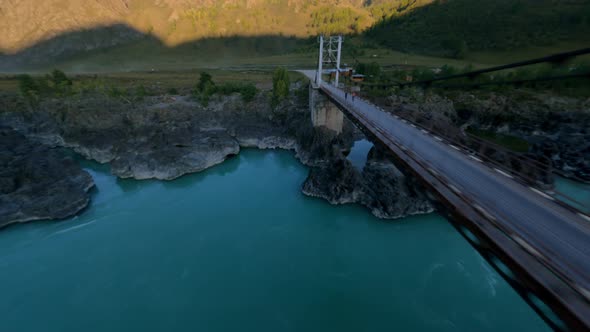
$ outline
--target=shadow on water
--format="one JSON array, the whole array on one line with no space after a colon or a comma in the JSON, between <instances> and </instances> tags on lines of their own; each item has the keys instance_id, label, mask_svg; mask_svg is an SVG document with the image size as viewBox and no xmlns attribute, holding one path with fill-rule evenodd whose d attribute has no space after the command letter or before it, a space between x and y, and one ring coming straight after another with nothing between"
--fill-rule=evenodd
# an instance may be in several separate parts
<instances>
[{"instance_id":1,"label":"shadow on water","mask_svg":"<svg viewBox=\"0 0 590 332\"><path fill-rule=\"evenodd\" d=\"M373 143L365 139L355 141L353 146L350 152L347 157L347 158L357 170L362 171L367 161L369 152L373 147Z\"/></svg>"}]
</instances>

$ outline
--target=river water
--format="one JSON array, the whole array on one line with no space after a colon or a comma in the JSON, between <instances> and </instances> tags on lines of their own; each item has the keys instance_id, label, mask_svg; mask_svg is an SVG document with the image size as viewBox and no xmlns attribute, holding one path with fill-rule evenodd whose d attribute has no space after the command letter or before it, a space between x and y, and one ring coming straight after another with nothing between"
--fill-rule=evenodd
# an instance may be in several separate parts
<instances>
[{"instance_id":1,"label":"river water","mask_svg":"<svg viewBox=\"0 0 590 332\"><path fill-rule=\"evenodd\" d=\"M170 182L119 180L109 174L108 166L82 162L98 184L90 207L79 216L63 222L39 222L10 227L0 232L0 331L12 332L49 331L442 331L547 331L547 326L515 292L441 216L434 214L389 222L380 221L360 206L332 206L319 199L305 197L299 191L308 171L289 152L246 150L215 168Z\"/></svg>"}]
</instances>

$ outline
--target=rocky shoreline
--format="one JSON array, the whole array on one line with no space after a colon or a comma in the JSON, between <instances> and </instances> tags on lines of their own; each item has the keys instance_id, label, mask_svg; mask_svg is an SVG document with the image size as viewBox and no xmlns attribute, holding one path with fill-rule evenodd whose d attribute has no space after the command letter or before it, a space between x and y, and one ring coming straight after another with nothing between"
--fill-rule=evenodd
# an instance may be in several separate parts
<instances>
[{"instance_id":1,"label":"rocky shoreline","mask_svg":"<svg viewBox=\"0 0 590 332\"><path fill-rule=\"evenodd\" d=\"M0 194L0 228L13 223L50 219L62 219L74 215L86 207L90 201L89 191L94 185L92 177L86 172L71 158L45 145L35 143L10 128L0 128Z\"/></svg>"},{"instance_id":2,"label":"rocky shoreline","mask_svg":"<svg viewBox=\"0 0 590 332\"><path fill-rule=\"evenodd\" d=\"M563 175L579 181L590 183L590 99L586 97L571 97L526 89L518 89L503 92L485 91L440 91L409 89L401 91L383 102L391 109L401 110L413 118L417 118L452 136L457 129L471 128L501 135L509 135L526 141L530 147L528 153L550 161L553 167Z\"/></svg>"},{"instance_id":3,"label":"rocky shoreline","mask_svg":"<svg viewBox=\"0 0 590 332\"><path fill-rule=\"evenodd\" d=\"M271 108L266 96L262 92L252 102L246 103L237 95L215 97L206 108L186 96L166 96L150 97L130 103L120 99L101 96L87 96L83 98L46 99L35 106L8 112L5 106L0 112L0 124L13 129L24 139L56 155L49 147L63 147L72 149L86 158L102 163L110 163L113 175L122 178L171 180L190 173L198 172L213 166L238 153L241 148L276 149L292 150L301 162L310 167L310 173L301 190L304 194L325 199L333 204L357 203L366 206L376 217L388 219L400 218L408 215L433 212L433 207L425 193L410 179L404 176L395 166L391 160L378 151L372 151L366 166L362 171L356 170L345 157L355 139L363 136L349 123L345 123L343 132L338 134L322 127L314 128L311 124L308 105L293 95L276 108ZM0 225L9 223L43 219L62 219L75 214L87 205L89 197L86 189L84 194L73 200L81 203L66 211L57 211L44 215L21 211L22 216L16 218L6 212L8 205L0 204ZM59 178L72 179L85 190L89 185L80 179L80 167L75 170L63 168L64 174L45 174L47 180ZM36 199L40 208L51 210L50 204L41 203L47 194L30 192L31 197ZM3 191L3 199L9 199Z\"/></svg>"},{"instance_id":4,"label":"rocky shoreline","mask_svg":"<svg viewBox=\"0 0 590 332\"><path fill-rule=\"evenodd\" d=\"M333 204L339 204L358 203L368 208L375 217L386 219L395 219L417 214L423 214L433 212L434 208L424 192L414 180L401 173L381 149L373 147L369 153L366 164L360 172L353 168L350 162L345 159L335 159L328 166L312 168L306 180L303 185L302 192L309 196L322 198Z\"/></svg>"}]
</instances>

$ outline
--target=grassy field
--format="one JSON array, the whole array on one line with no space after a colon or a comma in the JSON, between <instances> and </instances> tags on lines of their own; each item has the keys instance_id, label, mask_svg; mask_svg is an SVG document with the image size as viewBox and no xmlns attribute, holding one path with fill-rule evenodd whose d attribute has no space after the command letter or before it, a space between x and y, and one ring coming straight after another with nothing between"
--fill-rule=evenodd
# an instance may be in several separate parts
<instances>
[{"instance_id":1,"label":"grassy field","mask_svg":"<svg viewBox=\"0 0 590 332\"><path fill-rule=\"evenodd\" d=\"M252 83L262 90L272 89L272 70L232 69L221 69L201 68L184 71L155 71L117 72L94 74L76 74L70 75L75 88L79 88L90 85L105 87L115 87L119 89L134 89L139 87L143 87L149 92L155 94L161 94L168 93L172 88L183 93L187 93L193 89L199 78L201 72L205 71L211 74L215 83L233 82ZM19 91L18 75L0 75L0 91L15 92ZM296 72L290 72L291 83L304 79L303 75ZM42 74L33 74L34 77Z\"/></svg>"},{"instance_id":2,"label":"grassy field","mask_svg":"<svg viewBox=\"0 0 590 332\"><path fill-rule=\"evenodd\" d=\"M317 51L283 53L250 47L252 45L231 47L226 44L220 43L199 47L192 45L181 47L167 47L150 39L136 43L78 55L69 59L39 67L28 72L43 73L57 68L72 74L138 72L155 71L159 72L207 70L270 70L278 66L283 66L290 69L313 68L317 65ZM529 48L510 52L484 52L470 53L462 60L405 53L383 48L359 48L353 38L344 42L342 63L351 66L358 62L376 62L385 67L397 66L439 67L446 65L461 68L471 65L475 68L480 68L538 57L580 48L585 45L570 43L565 43L550 47ZM351 44L350 49L355 48L356 57L346 50L347 43ZM584 58L590 62L590 57Z\"/></svg>"},{"instance_id":3,"label":"grassy field","mask_svg":"<svg viewBox=\"0 0 590 332\"><path fill-rule=\"evenodd\" d=\"M572 42L564 42L549 46L529 47L513 51L480 52L471 52L466 56L465 61L471 61L492 64L502 64L536 58L554 54L586 48L588 47L588 43ZM577 57L575 61L581 61L590 62L590 55Z\"/></svg>"},{"instance_id":4,"label":"grassy field","mask_svg":"<svg viewBox=\"0 0 590 332\"><path fill-rule=\"evenodd\" d=\"M140 43L97 53L80 56L53 65L40 68L39 71L46 71L51 68L59 68L71 73L100 73L134 71L148 71L153 69L159 71L191 70L197 68L222 69L267 69L282 66L292 69L307 68L314 68L317 64L317 52L278 54L280 55L263 55L246 52L239 52L230 48L217 50L218 52L182 49L151 48ZM459 60L410 54L384 49L364 49L360 56L343 55L342 63L353 66L356 62L376 62L383 66L393 66L398 65L439 67L446 64L461 68L470 65L479 68L501 62L488 55L476 55L467 60Z\"/></svg>"},{"instance_id":5,"label":"grassy field","mask_svg":"<svg viewBox=\"0 0 590 332\"><path fill-rule=\"evenodd\" d=\"M232 81L252 82L262 88L268 88L268 84L271 80L271 71L280 65L289 69L315 68L318 54L312 51L270 55L265 55L265 50L246 46L233 48L221 43L197 47L190 45L183 47L167 47L150 40L99 51L90 52L64 61L41 67L29 72L35 75L45 74L56 68L64 71L74 78L76 84L87 83L94 80L102 84L131 88L141 86L157 91L165 91L169 89L187 89L193 87L201 71L208 71L217 82ZM360 41L353 38L345 40L342 64L352 66L358 62L377 62L386 70L397 66L438 67L445 65L461 68L471 65L475 68L480 68L547 55L583 47L584 45L572 43L563 43L552 47L523 49L515 52L488 52L470 53L462 60L403 53L383 48L362 48ZM2 75L0 79L0 91L17 91L18 85L14 75ZM290 75L294 78L301 78L294 72ZM347 52L347 45L356 51Z\"/></svg>"}]
</instances>

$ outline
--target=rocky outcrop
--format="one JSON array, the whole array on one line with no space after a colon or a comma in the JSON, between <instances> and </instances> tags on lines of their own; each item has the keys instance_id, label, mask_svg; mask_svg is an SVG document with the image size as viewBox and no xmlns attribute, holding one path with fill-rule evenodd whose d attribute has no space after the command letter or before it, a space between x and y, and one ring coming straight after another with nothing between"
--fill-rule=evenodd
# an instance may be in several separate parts
<instances>
[{"instance_id":1,"label":"rocky outcrop","mask_svg":"<svg viewBox=\"0 0 590 332\"><path fill-rule=\"evenodd\" d=\"M171 180L189 173L199 172L222 162L229 156L238 154L240 148L237 141L222 130L201 131L197 130L193 131L189 128L171 128L171 130L163 134L161 129L147 136L142 136L127 141L125 145L117 151L117 155L111 162L111 170L114 175L123 178L147 179L152 178L163 180Z\"/></svg>"},{"instance_id":2,"label":"rocky outcrop","mask_svg":"<svg viewBox=\"0 0 590 332\"><path fill-rule=\"evenodd\" d=\"M543 135L536 133L532 135L526 136L531 146L531 153L549 158L553 162L553 167L561 171L564 176L590 183L590 132L581 125L575 125L576 128L569 129L566 125L553 134Z\"/></svg>"},{"instance_id":3,"label":"rocky outcrop","mask_svg":"<svg viewBox=\"0 0 590 332\"><path fill-rule=\"evenodd\" d=\"M465 121L478 128L518 137L528 141L531 147L530 152L536 155L549 158L553 163L554 168L561 171L564 175L590 182L590 99L568 97L542 93L526 91L513 91L510 95L503 95L494 93L480 94L476 96L468 94L459 94L456 98L456 104L465 116Z\"/></svg>"},{"instance_id":4,"label":"rocky outcrop","mask_svg":"<svg viewBox=\"0 0 590 332\"><path fill-rule=\"evenodd\" d=\"M57 151L52 149L45 145L36 144L10 128L0 128L0 228L15 223L46 219L61 219L69 217L77 213L88 205L90 198L88 192L94 184L91 176L80 168L77 162Z\"/></svg>"},{"instance_id":5,"label":"rocky outcrop","mask_svg":"<svg viewBox=\"0 0 590 332\"><path fill-rule=\"evenodd\" d=\"M186 174L200 171L222 162L227 158L239 153L241 148L280 149L293 150L302 163L311 167L310 175L303 187L304 194L325 198L333 204L358 203L365 205L377 216L383 218L396 218L411 214L431 212L433 208L387 158L372 158L361 173L352 168L345 155L362 135L351 123L346 122L339 134L324 127L313 127L306 105L299 105L293 97L272 110L264 95L260 94L254 101L245 104L239 95L213 98L206 109L188 97L153 97L133 102L101 96L88 96L83 99L66 99L44 100L34 110L0 113L0 123L8 124L31 139L40 143L70 148L87 158L103 163L110 163L112 174L122 178L171 180Z\"/></svg>"},{"instance_id":6,"label":"rocky outcrop","mask_svg":"<svg viewBox=\"0 0 590 332\"><path fill-rule=\"evenodd\" d=\"M285 124L304 117L303 113L291 105L285 105L283 110L272 111L265 99L245 105L239 95L214 99L208 108L204 108L187 97L153 97L131 104L119 99L109 99L102 96L90 96L82 100L45 100L37 109L3 114L0 119L28 137L41 143L70 148L87 158L103 163L111 163L113 174L122 178L171 180L186 174L200 171L222 162L228 157L239 153L240 147L295 149L297 145L294 137Z\"/></svg>"},{"instance_id":7,"label":"rocky outcrop","mask_svg":"<svg viewBox=\"0 0 590 332\"><path fill-rule=\"evenodd\" d=\"M374 147L369 154L368 160L362 171L356 170L348 160L341 158L333 161L324 167L313 167L303 185L302 192L308 196L324 198L332 204L339 204L358 203L367 207L377 217L387 219L401 218L408 215L429 213L435 210L430 201L414 180L403 175L389 158L385 157L383 152Z\"/></svg>"},{"instance_id":8,"label":"rocky outcrop","mask_svg":"<svg viewBox=\"0 0 590 332\"><path fill-rule=\"evenodd\" d=\"M456 137L463 134L462 129L467 127L514 136L526 140L530 147L530 153L542 160L548 159L552 161L554 169L561 171L564 175L584 181L590 182L590 98L571 97L524 89L513 89L501 92L481 91L459 91L453 90L436 93L417 89L406 89L391 98L386 102L403 115L432 128L436 131L450 137Z\"/></svg>"}]
</instances>

